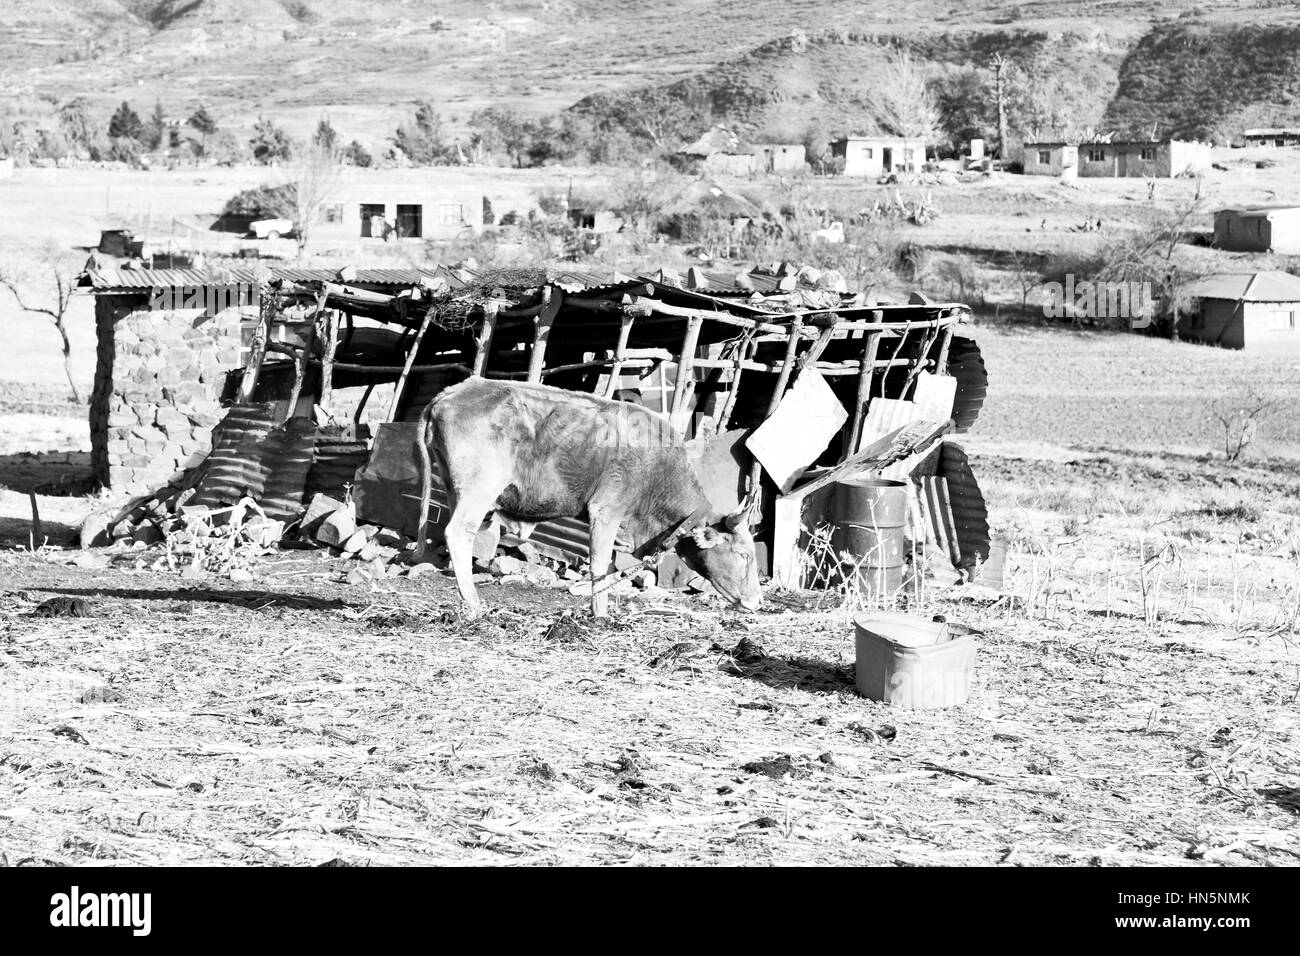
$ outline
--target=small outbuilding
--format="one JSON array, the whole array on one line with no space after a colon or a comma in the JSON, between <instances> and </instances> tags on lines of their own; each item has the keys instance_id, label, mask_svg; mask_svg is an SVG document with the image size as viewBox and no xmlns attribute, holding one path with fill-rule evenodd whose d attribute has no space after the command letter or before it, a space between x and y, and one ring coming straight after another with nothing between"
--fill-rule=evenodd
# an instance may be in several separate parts
<instances>
[{"instance_id":1,"label":"small outbuilding","mask_svg":"<svg viewBox=\"0 0 1300 956\"><path fill-rule=\"evenodd\" d=\"M1233 251L1270 252L1295 255L1300 254L1300 205L1270 205L1221 209L1214 214L1214 243L1221 249Z\"/></svg>"},{"instance_id":2,"label":"small outbuilding","mask_svg":"<svg viewBox=\"0 0 1300 956\"><path fill-rule=\"evenodd\" d=\"M794 173L804 171L807 167L806 150L803 144L763 144L752 147L757 171L765 173Z\"/></svg>"},{"instance_id":3,"label":"small outbuilding","mask_svg":"<svg viewBox=\"0 0 1300 956\"><path fill-rule=\"evenodd\" d=\"M1187 290L1197 301L1196 309L1180 323L1179 334L1185 339L1220 345L1226 348L1261 350L1283 347L1300 347L1300 335L1296 332L1300 313L1300 278L1281 271L1264 271L1253 273L1208 275L1192 283Z\"/></svg>"},{"instance_id":4,"label":"small outbuilding","mask_svg":"<svg viewBox=\"0 0 1300 956\"><path fill-rule=\"evenodd\" d=\"M880 135L876 136L849 136L831 142L831 155L844 161L844 175L871 178L893 173L920 171L926 157L926 147L924 139Z\"/></svg>"}]
</instances>

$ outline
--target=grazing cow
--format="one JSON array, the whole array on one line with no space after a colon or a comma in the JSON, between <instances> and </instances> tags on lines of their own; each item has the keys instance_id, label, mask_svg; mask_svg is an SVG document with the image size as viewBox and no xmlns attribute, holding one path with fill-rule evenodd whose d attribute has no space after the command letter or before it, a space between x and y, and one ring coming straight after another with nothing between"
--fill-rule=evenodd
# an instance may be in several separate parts
<instances>
[{"instance_id":1,"label":"grazing cow","mask_svg":"<svg viewBox=\"0 0 1300 956\"><path fill-rule=\"evenodd\" d=\"M528 526L550 518L588 516L593 615L606 617L608 594L596 581L611 571L615 538L621 527L647 551L677 546L726 600L753 611L761 602L753 541L744 510L721 518L710 505L691 466L681 438L660 416L643 407L542 385L473 378L443 391L423 412L420 442L423 488L422 546L431 492L433 457L440 464L451 510L444 534L461 597L472 611L482 608L472 581L472 542L490 510Z\"/></svg>"}]
</instances>

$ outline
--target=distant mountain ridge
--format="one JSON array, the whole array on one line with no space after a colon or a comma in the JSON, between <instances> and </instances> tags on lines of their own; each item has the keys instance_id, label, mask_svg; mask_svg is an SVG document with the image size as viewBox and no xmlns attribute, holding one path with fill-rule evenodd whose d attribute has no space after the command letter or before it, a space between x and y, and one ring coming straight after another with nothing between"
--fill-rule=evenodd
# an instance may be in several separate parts
<instances>
[{"instance_id":1,"label":"distant mountain ridge","mask_svg":"<svg viewBox=\"0 0 1300 956\"><path fill-rule=\"evenodd\" d=\"M346 137L383 138L420 98L433 100L454 125L483 106L505 103L539 113L565 108L591 95L615 97L645 86L668 86L707 100L714 112L756 126L805 112L828 124L858 115L878 71L871 38L905 42L938 72L982 64L995 52L1053 65L1042 80L1054 84L1068 111L1089 122L1189 128L1211 115L1217 123L1293 116L1297 7L1274 0L1225 0L1189 18L1172 19L1202 8L1193 0L1164 0L1157 9L1140 0L954 3L950 0L716 0L502 0L486 4L468 0L141 0L4 0L0 5L0 105L84 96L104 115L125 98L143 113L156 98L170 117L184 116L204 102L225 127L249 128L259 112L273 116L302 136L326 113Z\"/></svg>"}]
</instances>

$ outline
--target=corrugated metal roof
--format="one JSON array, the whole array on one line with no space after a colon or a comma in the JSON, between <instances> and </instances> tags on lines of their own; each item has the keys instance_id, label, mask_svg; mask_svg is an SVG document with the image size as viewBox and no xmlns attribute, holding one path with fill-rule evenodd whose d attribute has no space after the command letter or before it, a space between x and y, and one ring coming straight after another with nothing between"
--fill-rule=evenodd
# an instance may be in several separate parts
<instances>
[{"instance_id":1,"label":"corrugated metal roof","mask_svg":"<svg viewBox=\"0 0 1300 956\"><path fill-rule=\"evenodd\" d=\"M325 268L293 268L277 267L266 269L240 267L227 269L116 269L88 270L79 277L78 285L97 293L200 286L230 286L240 284L256 284L264 278L280 278L295 282L322 281L338 281L338 270ZM417 285L422 278L433 278L440 274L439 268L368 268L359 270L347 281L349 285L408 286Z\"/></svg>"},{"instance_id":2,"label":"corrugated metal roof","mask_svg":"<svg viewBox=\"0 0 1300 956\"><path fill-rule=\"evenodd\" d=\"M970 337L954 334L949 348L948 359L948 371L957 381L957 388L952 415L958 433L968 431L978 417L986 398L988 385L988 375L978 344Z\"/></svg>"},{"instance_id":3,"label":"corrugated metal roof","mask_svg":"<svg viewBox=\"0 0 1300 956\"><path fill-rule=\"evenodd\" d=\"M1243 217L1269 217L1274 213L1282 212L1295 213L1300 213L1300 205L1292 204L1271 204L1237 207L1226 207L1216 211L1216 216L1228 213Z\"/></svg>"},{"instance_id":4,"label":"corrugated metal roof","mask_svg":"<svg viewBox=\"0 0 1300 956\"><path fill-rule=\"evenodd\" d=\"M1300 278L1281 271L1264 271L1255 273L1209 275L1190 283L1186 288L1187 293L1193 297L1258 302L1291 302L1300 301Z\"/></svg>"}]
</instances>

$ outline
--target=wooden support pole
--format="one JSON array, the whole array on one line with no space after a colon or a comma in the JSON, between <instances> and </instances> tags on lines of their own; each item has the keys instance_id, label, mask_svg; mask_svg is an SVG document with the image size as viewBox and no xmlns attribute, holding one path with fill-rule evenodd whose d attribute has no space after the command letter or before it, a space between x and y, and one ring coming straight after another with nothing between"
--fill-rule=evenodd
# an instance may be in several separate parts
<instances>
[{"instance_id":1,"label":"wooden support pole","mask_svg":"<svg viewBox=\"0 0 1300 956\"><path fill-rule=\"evenodd\" d=\"M329 413L332 396L334 361L335 352L338 344L338 313L334 310L327 310L325 318L324 338L321 361L322 375L319 405Z\"/></svg>"},{"instance_id":2,"label":"wooden support pole","mask_svg":"<svg viewBox=\"0 0 1300 956\"><path fill-rule=\"evenodd\" d=\"M316 309L310 331L300 354L295 356L295 377L284 420L287 422L289 418L293 417L300 397L306 373L310 363L312 352L325 316L328 295L323 289L317 297Z\"/></svg>"},{"instance_id":3,"label":"wooden support pole","mask_svg":"<svg viewBox=\"0 0 1300 956\"><path fill-rule=\"evenodd\" d=\"M305 347L295 355L295 376L290 396L282 423L293 417L300 398L315 338L315 326L313 325Z\"/></svg>"},{"instance_id":4,"label":"wooden support pole","mask_svg":"<svg viewBox=\"0 0 1300 956\"><path fill-rule=\"evenodd\" d=\"M614 355L614 362L609 373L609 378L603 397L612 399L616 391L625 359L628 342L634 319L634 315L623 313L619 336Z\"/></svg>"},{"instance_id":5,"label":"wooden support pole","mask_svg":"<svg viewBox=\"0 0 1300 956\"><path fill-rule=\"evenodd\" d=\"M934 370L936 374L946 374L947 368L948 356L954 332L954 327L950 325L943 329L941 343Z\"/></svg>"},{"instance_id":6,"label":"wooden support pole","mask_svg":"<svg viewBox=\"0 0 1300 956\"><path fill-rule=\"evenodd\" d=\"M869 335L864 345L859 370L857 389L851 422L844 434L841 461L855 451L860 440L866 407L869 401L876 359L881 336L877 333Z\"/></svg>"},{"instance_id":7,"label":"wooden support pole","mask_svg":"<svg viewBox=\"0 0 1300 956\"><path fill-rule=\"evenodd\" d=\"M714 426L717 433L724 431L729 420L736 401L742 374L745 368L747 358L754 348L754 342L752 336L748 336L738 343L733 370L732 380L722 407L718 415Z\"/></svg>"},{"instance_id":8,"label":"wooden support pole","mask_svg":"<svg viewBox=\"0 0 1300 956\"><path fill-rule=\"evenodd\" d=\"M782 398L792 376L799 341L802 329L802 318L796 315L788 331L787 347L782 366L764 418L770 417L774 413Z\"/></svg>"},{"instance_id":9,"label":"wooden support pole","mask_svg":"<svg viewBox=\"0 0 1300 956\"><path fill-rule=\"evenodd\" d=\"M483 376L487 366L492 339L495 329L495 325L500 306L500 302L493 300L484 304L483 308L484 316L476 341L476 348L472 371L472 376L477 377Z\"/></svg>"},{"instance_id":10,"label":"wooden support pole","mask_svg":"<svg viewBox=\"0 0 1300 956\"><path fill-rule=\"evenodd\" d=\"M803 318L797 314L792 320L788 331L787 348L779 374L764 419L770 418L779 405L793 373L798 347L802 332ZM757 494L760 488L762 468L761 463L756 459L752 462L748 492L751 496Z\"/></svg>"},{"instance_id":11,"label":"wooden support pole","mask_svg":"<svg viewBox=\"0 0 1300 956\"><path fill-rule=\"evenodd\" d=\"M695 387L694 376L695 354L704 320L699 316L688 319L687 329L684 335L679 358L670 422L685 435L691 412L691 402Z\"/></svg>"},{"instance_id":12,"label":"wooden support pole","mask_svg":"<svg viewBox=\"0 0 1300 956\"><path fill-rule=\"evenodd\" d=\"M249 361L244 370L238 395L238 404L248 404L252 398L266 353L266 347L269 340L271 320L274 309L272 294L269 289L264 288L259 298L259 308L258 323L254 330L250 351Z\"/></svg>"},{"instance_id":13,"label":"wooden support pole","mask_svg":"<svg viewBox=\"0 0 1300 956\"><path fill-rule=\"evenodd\" d=\"M836 319L832 316L832 323L822 328L815 342L798 360L797 367L801 371L816 362L833 337L838 323Z\"/></svg>"},{"instance_id":14,"label":"wooden support pole","mask_svg":"<svg viewBox=\"0 0 1300 956\"><path fill-rule=\"evenodd\" d=\"M432 321L434 309L427 309L419 327L409 348L405 364L396 384L391 403L385 416L385 422L394 422L397 410L424 336Z\"/></svg>"},{"instance_id":15,"label":"wooden support pole","mask_svg":"<svg viewBox=\"0 0 1300 956\"><path fill-rule=\"evenodd\" d=\"M534 319L535 325L534 339L529 359L527 382L540 382L545 364L545 355L550 331L562 304L563 296L559 290L553 290L549 285L542 288L542 301L541 306Z\"/></svg>"}]
</instances>

